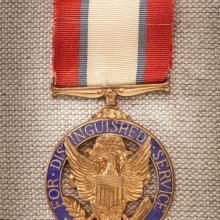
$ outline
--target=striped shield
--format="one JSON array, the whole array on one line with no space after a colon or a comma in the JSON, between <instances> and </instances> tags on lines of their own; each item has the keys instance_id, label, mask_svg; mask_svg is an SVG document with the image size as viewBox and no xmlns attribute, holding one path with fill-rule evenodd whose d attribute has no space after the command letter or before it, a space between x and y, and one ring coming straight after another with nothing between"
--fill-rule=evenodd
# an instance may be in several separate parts
<instances>
[{"instance_id":1,"label":"striped shield","mask_svg":"<svg viewBox=\"0 0 220 220\"><path fill-rule=\"evenodd\" d=\"M122 204L122 192L123 188L122 184L123 182L123 178L119 176L108 175L104 176L102 175L100 175L96 177L96 204L106 207L108 209L109 209L114 206L118 206Z\"/></svg>"}]
</instances>

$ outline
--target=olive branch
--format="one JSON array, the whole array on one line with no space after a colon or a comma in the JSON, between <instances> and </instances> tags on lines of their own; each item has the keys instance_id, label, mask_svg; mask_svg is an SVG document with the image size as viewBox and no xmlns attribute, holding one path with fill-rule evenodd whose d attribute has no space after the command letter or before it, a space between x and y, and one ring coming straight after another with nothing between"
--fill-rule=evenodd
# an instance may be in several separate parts
<instances>
[{"instance_id":1,"label":"olive branch","mask_svg":"<svg viewBox=\"0 0 220 220\"><path fill-rule=\"evenodd\" d=\"M64 204L66 208L66 211L68 211L69 215L77 220L85 220L86 218L86 214L85 210L84 210L79 202L73 198L69 197L64 197Z\"/></svg>"}]
</instances>

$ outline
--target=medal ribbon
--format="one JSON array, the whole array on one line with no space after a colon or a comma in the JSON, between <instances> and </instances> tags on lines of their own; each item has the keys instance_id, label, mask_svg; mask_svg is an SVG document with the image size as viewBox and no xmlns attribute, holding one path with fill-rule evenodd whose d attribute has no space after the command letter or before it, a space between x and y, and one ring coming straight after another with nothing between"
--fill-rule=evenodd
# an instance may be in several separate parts
<instances>
[{"instance_id":1,"label":"medal ribbon","mask_svg":"<svg viewBox=\"0 0 220 220\"><path fill-rule=\"evenodd\" d=\"M55 79L55 86L60 87L102 86L112 85L162 83L166 81L172 64L172 49L173 15L174 13L173 0L55 0L54 11L53 63L53 67Z\"/></svg>"}]
</instances>

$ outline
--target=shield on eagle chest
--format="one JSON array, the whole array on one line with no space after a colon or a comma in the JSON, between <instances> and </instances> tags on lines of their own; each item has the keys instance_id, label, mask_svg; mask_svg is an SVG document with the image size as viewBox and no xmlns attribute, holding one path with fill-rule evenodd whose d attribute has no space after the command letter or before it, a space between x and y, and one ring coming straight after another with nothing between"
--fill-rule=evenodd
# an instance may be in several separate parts
<instances>
[{"instance_id":1,"label":"shield on eagle chest","mask_svg":"<svg viewBox=\"0 0 220 220\"><path fill-rule=\"evenodd\" d=\"M117 206L122 204L123 182L123 178L119 176L108 175L104 176L100 175L96 177L96 204L107 207L109 209L114 206Z\"/></svg>"}]
</instances>

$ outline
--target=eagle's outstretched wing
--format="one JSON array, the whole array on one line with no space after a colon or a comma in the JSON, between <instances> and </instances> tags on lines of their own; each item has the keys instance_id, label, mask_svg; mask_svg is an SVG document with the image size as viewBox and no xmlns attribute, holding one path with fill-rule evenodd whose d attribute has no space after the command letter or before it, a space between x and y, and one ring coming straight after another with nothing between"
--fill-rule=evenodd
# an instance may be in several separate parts
<instances>
[{"instance_id":1,"label":"eagle's outstretched wing","mask_svg":"<svg viewBox=\"0 0 220 220\"><path fill-rule=\"evenodd\" d=\"M65 145L68 161L71 169L71 173L75 180L77 187L79 195L83 200L88 201L93 200L95 195L95 178L98 173L99 173L100 169L98 165L98 164L93 161L91 161L89 157L86 157L80 154L72 145L71 141L67 138L64 144Z\"/></svg>"},{"instance_id":2,"label":"eagle's outstretched wing","mask_svg":"<svg viewBox=\"0 0 220 220\"><path fill-rule=\"evenodd\" d=\"M150 178L149 167L149 161L151 149L151 138L149 137L143 146L141 146L137 153L136 153L129 159L127 161L124 165L121 170L121 174L124 178L124 183L123 188L124 198L125 202L136 200L140 198L142 196L143 192L144 185L148 182Z\"/></svg>"}]
</instances>

